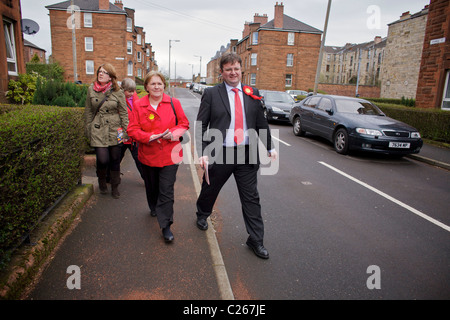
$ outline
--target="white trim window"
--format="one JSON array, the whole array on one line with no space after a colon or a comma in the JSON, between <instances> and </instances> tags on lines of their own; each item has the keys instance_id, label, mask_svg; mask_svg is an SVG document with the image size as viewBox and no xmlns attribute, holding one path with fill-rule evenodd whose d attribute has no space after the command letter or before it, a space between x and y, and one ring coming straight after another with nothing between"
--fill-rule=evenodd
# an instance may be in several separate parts
<instances>
[{"instance_id":1,"label":"white trim window","mask_svg":"<svg viewBox=\"0 0 450 320\"><path fill-rule=\"evenodd\" d=\"M442 109L450 111L450 70L447 70L446 73L446 79L444 88L443 92Z\"/></svg>"},{"instance_id":2,"label":"white trim window","mask_svg":"<svg viewBox=\"0 0 450 320\"><path fill-rule=\"evenodd\" d=\"M258 45L259 37L259 33L257 32L253 32L252 35L252 45Z\"/></svg>"},{"instance_id":3,"label":"white trim window","mask_svg":"<svg viewBox=\"0 0 450 320\"><path fill-rule=\"evenodd\" d=\"M142 61L142 52L138 51L137 52L137 61L140 62Z\"/></svg>"},{"instance_id":4,"label":"white trim window","mask_svg":"<svg viewBox=\"0 0 450 320\"><path fill-rule=\"evenodd\" d=\"M127 67L127 75L129 76L133 76L133 62L131 61L129 61Z\"/></svg>"},{"instance_id":5,"label":"white trim window","mask_svg":"<svg viewBox=\"0 0 450 320\"><path fill-rule=\"evenodd\" d=\"M137 34L137 38L136 42L137 40L137 45L141 45L142 43L142 38L141 34Z\"/></svg>"},{"instance_id":6,"label":"white trim window","mask_svg":"<svg viewBox=\"0 0 450 320\"><path fill-rule=\"evenodd\" d=\"M90 13L86 12L85 14L84 12L84 27L88 28L92 28L92 13Z\"/></svg>"},{"instance_id":7,"label":"white trim window","mask_svg":"<svg viewBox=\"0 0 450 320\"><path fill-rule=\"evenodd\" d=\"M85 37L85 51L89 51L90 52L94 51L94 48L93 37Z\"/></svg>"},{"instance_id":8,"label":"white trim window","mask_svg":"<svg viewBox=\"0 0 450 320\"><path fill-rule=\"evenodd\" d=\"M291 32L289 32L288 35L288 43L286 44L291 45L293 46L295 43L295 33Z\"/></svg>"},{"instance_id":9,"label":"white trim window","mask_svg":"<svg viewBox=\"0 0 450 320\"><path fill-rule=\"evenodd\" d=\"M140 68L138 68L137 72L137 76L140 78L142 78L142 69Z\"/></svg>"},{"instance_id":10,"label":"white trim window","mask_svg":"<svg viewBox=\"0 0 450 320\"><path fill-rule=\"evenodd\" d=\"M3 20L4 38L5 36L6 53L8 74L11 75L18 75L17 64L16 48L15 41L15 36L13 23L7 20Z\"/></svg>"},{"instance_id":11,"label":"white trim window","mask_svg":"<svg viewBox=\"0 0 450 320\"><path fill-rule=\"evenodd\" d=\"M131 18L127 18L126 23L127 21L127 32L132 32L133 30L132 26L133 22L132 24L132 20Z\"/></svg>"},{"instance_id":12,"label":"white trim window","mask_svg":"<svg viewBox=\"0 0 450 320\"><path fill-rule=\"evenodd\" d=\"M294 64L294 54L287 54L287 65L288 67L292 67Z\"/></svg>"},{"instance_id":13,"label":"white trim window","mask_svg":"<svg viewBox=\"0 0 450 320\"><path fill-rule=\"evenodd\" d=\"M133 53L132 50L133 42L131 41L127 41L127 54L131 54Z\"/></svg>"},{"instance_id":14,"label":"white trim window","mask_svg":"<svg viewBox=\"0 0 450 320\"><path fill-rule=\"evenodd\" d=\"M251 56L251 66L256 66L257 64L257 53L252 53Z\"/></svg>"},{"instance_id":15,"label":"white trim window","mask_svg":"<svg viewBox=\"0 0 450 320\"><path fill-rule=\"evenodd\" d=\"M286 74L285 82L285 86L288 87L292 87L292 74Z\"/></svg>"},{"instance_id":16,"label":"white trim window","mask_svg":"<svg viewBox=\"0 0 450 320\"><path fill-rule=\"evenodd\" d=\"M86 60L85 64L86 66L86 74L91 75L93 75L95 72L94 65L94 61L92 60Z\"/></svg>"},{"instance_id":17,"label":"white trim window","mask_svg":"<svg viewBox=\"0 0 450 320\"><path fill-rule=\"evenodd\" d=\"M150 49L148 48L146 48L146 56L149 57L150 55Z\"/></svg>"},{"instance_id":18,"label":"white trim window","mask_svg":"<svg viewBox=\"0 0 450 320\"><path fill-rule=\"evenodd\" d=\"M256 74L254 73L253 72L250 76L250 84L251 86L255 86L256 84Z\"/></svg>"}]
</instances>

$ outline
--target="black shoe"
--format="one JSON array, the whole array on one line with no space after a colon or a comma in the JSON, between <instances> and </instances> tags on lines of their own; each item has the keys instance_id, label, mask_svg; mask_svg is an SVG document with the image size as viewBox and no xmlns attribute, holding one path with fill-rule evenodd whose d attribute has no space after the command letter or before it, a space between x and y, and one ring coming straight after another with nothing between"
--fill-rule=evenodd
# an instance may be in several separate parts
<instances>
[{"instance_id":1,"label":"black shoe","mask_svg":"<svg viewBox=\"0 0 450 320\"><path fill-rule=\"evenodd\" d=\"M269 258L269 254L266 248L261 244L256 244L252 242L249 240L247 240L246 244L252 249L256 256L257 256L263 259L267 259Z\"/></svg>"},{"instance_id":2,"label":"black shoe","mask_svg":"<svg viewBox=\"0 0 450 320\"><path fill-rule=\"evenodd\" d=\"M206 220L207 219L200 218L202 219L197 219L197 227L201 230L207 230L208 228L208 224Z\"/></svg>"},{"instance_id":3,"label":"black shoe","mask_svg":"<svg viewBox=\"0 0 450 320\"><path fill-rule=\"evenodd\" d=\"M174 237L170 229L170 227L165 227L167 228L163 228L162 231L164 239L167 242L172 242L174 239Z\"/></svg>"}]
</instances>

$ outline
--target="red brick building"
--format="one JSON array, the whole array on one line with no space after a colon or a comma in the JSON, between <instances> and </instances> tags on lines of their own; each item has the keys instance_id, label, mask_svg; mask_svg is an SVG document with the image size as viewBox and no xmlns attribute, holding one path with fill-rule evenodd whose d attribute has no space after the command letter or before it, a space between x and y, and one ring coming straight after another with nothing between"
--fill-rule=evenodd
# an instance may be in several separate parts
<instances>
[{"instance_id":1,"label":"red brick building","mask_svg":"<svg viewBox=\"0 0 450 320\"><path fill-rule=\"evenodd\" d=\"M145 42L145 33L143 28L135 25L134 9L124 8L121 0L115 0L114 5L107 0L74 0L75 12L74 10L75 24L77 80L83 83L90 83L94 81L96 76L96 71L101 64L110 63L116 68L118 81L128 77L142 79L146 73L157 68L151 44ZM71 1L65 1L45 7L49 10L52 46L52 57L62 65L65 70L65 80L74 81L74 63L72 45L72 20Z\"/></svg>"},{"instance_id":2,"label":"red brick building","mask_svg":"<svg viewBox=\"0 0 450 320\"><path fill-rule=\"evenodd\" d=\"M416 107L421 108L434 108L446 110L450 110L450 2L447 0L431 0L428 8L429 10L424 42L416 98Z\"/></svg>"},{"instance_id":3,"label":"red brick building","mask_svg":"<svg viewBox=\"0 0 450 320\"><path fill-rule=\"evenodd\" d=\"M24 59L25 63L26 63L30 62L35 55L39 57L40 63L46 63L46 50L43 49L28 41L24 39Z\"/></svg>"},{"instance_id":4,"label":"red brick building","mask_svg":"<svg viewBox=\"0 0 450 320\"><path fill-rule=\"evenodd\" d=\"M0 15L2 18L2 30L0 34L0 102L7 102L6 99L5 94L8 89L8 84L10 79L17 79L19 73L25 73L23 38L21 28L21 7L20 0L2 0L0 3Z\"/></svg>"},{"instance_id":5,"label":"red brick building","mask_svg":"<svg viewBox=\"0 0 450 320\"><path fill-rule=\"evenodd\" d=\"M268 22L268 16L255 14L253 22L244 24L243 37L236 45L236 51L241 57L243 61L243 73L242 82L263 89L283 91L290 89L314 88L317 63L319 55L322 31L308 25L284 14L284 4L277 2L275 6L274 19Z\"/></svg>"}]
</instances>

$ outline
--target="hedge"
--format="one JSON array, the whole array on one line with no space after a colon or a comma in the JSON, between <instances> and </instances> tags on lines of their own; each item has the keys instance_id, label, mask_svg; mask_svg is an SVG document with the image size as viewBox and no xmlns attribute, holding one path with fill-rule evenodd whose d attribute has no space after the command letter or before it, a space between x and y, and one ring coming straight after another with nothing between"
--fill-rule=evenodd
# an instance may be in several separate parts
<instances>
[{"instance_id":1,"label":"hedge","mask_svg":"<svg viewBox=\"0 0 450 320\"><path fill-rule=\"evenodd\" d=\"M8 260L13 248L19 244L23 238L36 224L42 215L55 201L72 188L80 181L82 157L86 146L86 140L84 136L84 129L83 108L66 108L34 105L18 106L0 105L0 270Z\"/></svg>"},{"instance_id":2,"label":"hedge","mask_svg":"<svg viewBox=\"0 0 450 320\"><path fill-rule=\"evenodd\" d=\"M450 143L450 112L441 110L431 109L425 109L406 107L384 103L375 103L387 116L406 123L416 128L420 133L423 138L441 142Z\"/></svg>"}]
</instances>

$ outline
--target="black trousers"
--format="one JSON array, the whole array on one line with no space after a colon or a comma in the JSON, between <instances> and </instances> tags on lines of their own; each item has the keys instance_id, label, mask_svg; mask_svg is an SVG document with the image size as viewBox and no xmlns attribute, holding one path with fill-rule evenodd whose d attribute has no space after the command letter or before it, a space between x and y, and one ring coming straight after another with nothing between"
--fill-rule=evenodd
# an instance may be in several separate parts
<instances>
[{"instance_id":1,"label":"black trousers","mask_svg":"<svg viewBox=\"0 0 450 320\"><path fill-rule=\"evenodd\" d=\"M158 222L161 228L165 228L169 226L173 223L173 216L174 212L173 208L174 200L174 186L176 179L176 174L179 166L178 164L162 167L152 167L142 164L142 170L146 193L147 200L150 210L156 213Z\"/></svg>"},{"instance_id":2,"label":"black trousers","mask_svg":"<svg viewBox=\"0 0 450 320\"><path fill-rule=\"evenodd\" d=\"M241 204L244 221L250 240L256 243L263 243L264 231L264 226L261 211L260 200L257 185L257 173L259 168L259 164L253 164L249 162L249 156L248 147L246 147L245 154L245 163L240 162L238 148L223 148L223 163L216 163L210 164L208 169L210 185L203 178L202 188L199 196L197 200L197 218L202 218L206 219L211 213L216 200L221 189L232 174L235 179ZM229 155L234 152L234 157Z\"/></svg>"}]
</instances>

